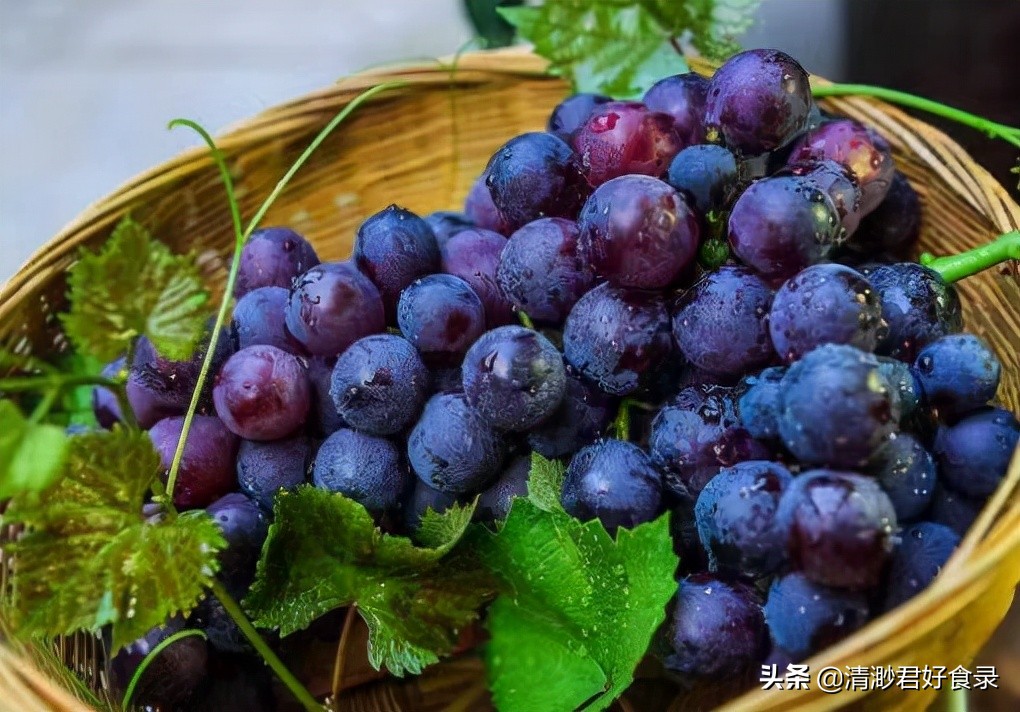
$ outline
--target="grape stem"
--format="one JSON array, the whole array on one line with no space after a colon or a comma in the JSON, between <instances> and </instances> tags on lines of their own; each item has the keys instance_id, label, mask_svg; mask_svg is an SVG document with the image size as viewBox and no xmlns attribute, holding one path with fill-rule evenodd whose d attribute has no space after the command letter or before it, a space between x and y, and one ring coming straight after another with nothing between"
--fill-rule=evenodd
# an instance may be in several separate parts
<instances>
[{"instance_id":1,"label":"grape stem","mask_svg":"<svg viewBox=\"0 0 1020 712\"><path fill-rule=\"evenodd\" d=\"M623 441L629 441L630 429L630 410L632 402L630 398L624 398L620 403L616 417L613 422L612 426L613 432L616 438Z\"/></svg>"},{"instance_id":2,"label":"grape stem","mask_svg":"<svg viewBox=\"0 0 1020 712\"><path fill-rule=\"evenodd\" d=\"M142 659L131 678L123 697L121 707L125 710L132 709L130 703L139 682L141 678L154 659L168 647L179 640L187 637L196 636L207 639L205 632L198 629L184 629L167 637L158 644Z\"/></svg>"},{"instance_id":3,"label":"grape stem","mask_svg":"<svg viewBox=\"0 0 1020 712\"><path fill-rule=\"evenodd\" d=\"M212 592L220 602L248 640L282 682L307 711L321 712L323 707L290 671L263 639L248 619L238 604L218 580L214 578L210 588Z\"/></svg>"},{"instance_id":4,"label":"grape stem","mask_svg":"<svg viewBox=\"0 0 1020 712\"><path fill-rule=\"evenodd\" d=\"M534 330L535 328L534 324L530 317L522 310L517 311L519 322L526 328Z\"/></svg>"},{"instance_id":5,"label":"grape stem","mask_svg":"<svg viewBox=\"0 0 1020 712\"><path fill-rule=\"evenodd\" d=\"M974 275L989 268L1008 260L1020 260L1020 231L1012 231L1001 236L989 243L959 254L937 257L929 253L922 254L919 260L921 264L939 273L947 283L953 283Z\"/></svg>"},{"instance_id":6,"label":"grape stem","mask_svg":"<svg viewBox=\"0 0 1020 712\"><path fill-rule=\"evenodd\" d=\"M98 386L113 389L123 388L123 383L102 376L75 374L54 373L46 375L15 377L0 379L0 392L17 392L44 391L85 386Z\"/></svg>"},{"instance_id":7,"label":"grape stem","mask_svg":"<svg viewBox=\"0 0 1020 712\"><path fill-rule=\"evenodd\" d=\"M836 96L870 96L907 107L921 110L956 122L968 126L984 133L990 137L1001 139L1020 149L1020 127L1013 127L990 120L972 113L925 98L888 88L861 84L837 84L812 86L812 94L817 98Z\"/></svg>"}]
</instances>

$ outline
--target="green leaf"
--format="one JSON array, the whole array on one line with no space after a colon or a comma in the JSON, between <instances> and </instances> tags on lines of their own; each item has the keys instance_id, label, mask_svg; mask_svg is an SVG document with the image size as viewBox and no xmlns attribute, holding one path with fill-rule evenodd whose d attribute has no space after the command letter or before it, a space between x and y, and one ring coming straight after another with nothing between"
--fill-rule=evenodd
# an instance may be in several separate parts
<instances>
[{"instance_id":1,"label":"green leaf","mask_svg":"<svg viewBox=\"0 0 1020 712\"><path fill-rule=\"evenodd\" d=\"M478 36L483 40L485 48L495 48L508 46L514 41L514 28L496 11L501 7L514 7L523 5L523 0L464 0L464 6L469 19Z\"/></svg>"},{"instance_id":2,"label":"green leaf","mask_svg":"<svg viewBox=\"0 0 1020 712\"><path fill-rule=\"evenodd\" d=\"M528 499L538 508L547 512L562 512L561 493L566 467L561 461L547 459L534 451L531 457L531 467L528 479Z\"/></svg>"},{"instance_id":3,"label":"green leaf","mask_svg":"<svg viewBox=\"0 0 1020 712\"><path fill-rule=\"evenodd\" d=\"M676 20L683 26L692 28L691 37L692 44L703 56L716 61L723 61L741 49L737 39L745 33L753 23L754 15L762 0L686 0L674 4L682 13Z\"/></svg>"},{"instance_id":4,"label":"green leaf","mask_svg":"<svg viewBox=\"0 0 1020 712\"><path fill-rule=\"evenodd\" d=\"M67 335L78 348L104 361L109 361L128 351L132 340L145 334L160 353L170 359L181 360L190 358L206 330L208 296L194 260L191 256L174 255L165 245L152 239L143 227L129 218L124 218L98 253L83 251L79 260L68 272L70 310L61 316Z\"/></svg>"},{"instance_id":5,"label":"green leaf","mask_svg":"<svg viewBox=\"0 0 1020 712\"><path fill-rule=\"evenodd\" d=\"M631 683L634 669L647 650L653 634L665 617L665 606L677 589L673 575L678 561L671 547L667 515L631 530L620 529L615 542L597 520L583 523L560 511L543 511L528 500L515 500L503 528L495 534L474 530L471 543L482 560L510 589L491 606L486 624L491 636L485 655L494 702L502 712L540 710L604 710Z\"/></svg>"},{"instance_id":6,"label":"green leaf","mask_svg":"<svg viewBox=\"0 0 1020 712\"><path fill-rule=\"evenodd\" d=\"M318 617L334 609L356 603L369 628L369 659L376 668L387 667L394 675L416 674L454 648L460 630L477 618L480 605L493 593L493 580L478 564L459 554L447 555L462 536L475 506L454 507L441 514L427 513L424 521L431 547L417 547L407 538L382 534L363 506L339 494L308 486L277 495L274 520L259 564L256 580L244 603L260 627L278 628L283 636L306 627Z\"/></svg>"},{"instance_id":7,"label":"green leaf","mask_svg":"<svg viewBox=\"0 0 1020 712\"><path fill-rule=\"evenodd\" d=\"M19 409L11 400L1 400L0 405L0 501L23 494L41 492L52 484L58 476L66 452L67 438L62 427L53 425L33 423L25 419Z\"/></svg>"},{"instance_id":8,"label":"green leaf","mask_svg":"<svg viewBox=\"0 0 1020 712\"><path fill-rule=\"evenodd\" d=\"M14 615L18 631L25 635L66 635L78 630L97 631L111 623L115 649L134 640L178 612L187 612L193 607L218 568L217 552L226 545L218 525L205 512L191 512L150 523L142 515L143 498L160 470L159 459L146 433L118 428L108 432L91 433L71 438L61 477L42 502L15 499L5 516L5 523L25 523L28 532L9 548L19 561L14 578Z\"/></svg>"}]
</instances>

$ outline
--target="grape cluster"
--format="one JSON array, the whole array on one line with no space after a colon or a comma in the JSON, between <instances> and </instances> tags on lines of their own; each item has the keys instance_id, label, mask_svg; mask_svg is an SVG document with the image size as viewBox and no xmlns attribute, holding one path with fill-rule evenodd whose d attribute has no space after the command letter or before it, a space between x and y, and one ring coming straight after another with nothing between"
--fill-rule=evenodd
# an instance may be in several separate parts
<instances>
[{"instance_id":1,"label":"grape cluster","mask_svg":"<svg viewBox=\"0 0 1020 712\"><path fill-rule=\"evenodd\" d=\"M667 667L687 676L731 676L766 659L798 661L910 597L932 580L1003 475L1020 433L1016 417L992 404L1001 372L997 358L978 337L964 334L956 289L927 267L899 260L917 239L921 205L881 136L853 120L820 117L803 68L781 51L753 50L736 55L709 80L689 73L661 80L637 103L588 94L568 97L552 112L547 130L514 137L496 151L459 212L442 211L423 217L394 205L368 218L358 230L349 262L322 262L301 235L282 227L258 231L243 249L230 337L218 343L211 386L202 395L173 492L176 507L205 508L220 521L229 541L221 577L240 596L249 585L275 492L307 482L359 501L385 530L415 536L424 513L479 498L475 517L486 523L506 517L512 497L526 495L531 452L567 465L561 503L568 513L616 532L670 513L682 574L668 633ZM202 354L185 363L166 360L144 341L131 366L128 399L169 469ZM237 655L245 646L211 601L194 614L214 651ZM717 269L698 264L699 247L720 236L728 240L730 259ZM109 392L95 392L95 415L107 428L122 416Z\"/></svg>"}]
</instances>

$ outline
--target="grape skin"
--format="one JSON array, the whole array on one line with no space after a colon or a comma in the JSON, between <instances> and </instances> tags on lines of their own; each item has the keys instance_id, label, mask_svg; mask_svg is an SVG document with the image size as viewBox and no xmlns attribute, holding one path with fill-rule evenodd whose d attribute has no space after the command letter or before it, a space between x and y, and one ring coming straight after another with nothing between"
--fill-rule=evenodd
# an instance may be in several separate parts
<instances>
[{"instance_id":1,"label":"grape skin","mask_svg":"<svg viewBox=\"0 0 1020 712\"><path fill-rule=\"evenodd\" d=\"M983 406L995 396L1001 375L1001 366L996 356L980 338L970 334L951 334L931 343L921 350L914 363L914 370L929 405L937 409L940 416L946 418L958 417Z\"/></svg>"},{"instance_id":2,"label":"grape skin","mask_svg":"<svg viewBox=\"0 0 1020 712\"><path fill-rule=\"evenodd\" d=\"M293 434L306 420L310 404L310 388L303 364L294 356L273 346L258 345L242 349L228 359L216 377L213 395L217 413L230 430L243 438L251 440L274 440Z\"/></svg>"},{"instance_id":3,"label":"grape skin","mask_svg":"<svg viewBox=\"0 0 1020 712\"><path fill-rule=\"evenodd\" d=\"M589 184L594 188L613 178L629 174L640 174L652 176L663 176L677 152L683 147L672 117L664 113L652 111L639 102L612 101L595 107L587 120L573 135L573 146L580 158L582 168Z\"/></svg>"},{"instance_id":4,"label":"grape skin","mask_svg":"<svg viewBox=\"0 0 1020 712\"><path fill-rule=\"evenodd\" d=\"M389 440L344 428L337 431L324 441L318 450L311 480L316 486L329 491L339 493L359 503L375 516L379 516L388 510L395 509L412 484L412 480L407 470L397 446Z\"/></svg>"},{"instance_id":5,"label":"grape skin","mask_svg":"<svg viewBox=\"0 0 1020 712\"><path fill-rule=\"evenodd\" d=\"M986 407L971 413L954 424L939 427L935 440L933 451L939 466L939 472L948 486L970 497L983 498L992 495L1007 472L1010 459L1020 440L1020 423L1013 414L1000 407Z\"/></svg>"},{"instance_id":6,"label":"grape skin","mask_svg":"<svg viewBox=\"0 0 1020 712\"><path fill-rule=\"evenodd\" d=\"M547 131L558 136L568 142L572 139L573 135L584 123L598 105L604 104L612 101L611 97L590 93L579 93L567 97L556 106L551 113L547 122Z\"/></svg>"},{"instance_id":7,"label":"grape skin","mask_svg":"<svg viewBox=\"0 0 1020 712\"><path fill-rule=\"evenodd\" d=\"M443 272L461 278L476 292L484 307L486 328L491 328L515 322L515 316L512 304L499 285L497 275L501 254L507 243L507 238L493 231L479 228L461 231L445 244L441 252L441 266Z\"/></svg>"},{"instance_id":8,"label":"grape skin","mask_svg":"<svg viewBox=\"0 0 1020 712\"><path fill-rule=\"evenodd\" d=\"M304 349L288 332L285 323L287 303L289 298L289 291L283 287L270 286L252 289L237 301L233 310L231 326L238 350L255 345L270 345L300 356Z\"/></svg>"},{"instance_id":9,"label":"grape skin","mask_svg":"<svg viewBox=\"0 0 1020 712\"><path fill-rule=\"evenodd\" d=\"M920 441L908 433L900 433L878 450L868 468L868 472L875 477L891 500L898 520L907 521L918 518L928 507L934 495L937 481L936 465L932 456Z\"/></svg>"},{"instance_id":10,"label":"grape skin","mask_svg":"<svg viewBox=\"0 0 1020 712\"><path fill-rule=\"evenodd\" d=\"M449 366L459 363L466 351L485 330L485 312L481 299L466 281L452 275L436 274L417 280L404 290L398 303L397 318L401 333L417 349L428 364L438 367Z\"/></svg>"},{"instance_id":11,"label":"grape skin","mask_svg":"<svg viewBox=\"0 0 1020 712\"><path fill-rule=\"evenodd\" d=\"M308 476L313 453L312 443L306 435L300 433L290 438L266 442L242 440L236 458L236 470L238 485L242 492L255 501L267 512L272 512L276 493L282 489L291 490L305 482Z\"/></svg>"},{"instance_id":12,"label":"grape skin","mask_svg":"<svg viewBox=\"0 0 1020 712\"><path fill-rule=\"evenodd\" d=\"M793 660L798 661L850 635L866 623L869 615L869 607L864 593L823 586L808 579L801 573L795 572L773 579L763 610L773 643L788 653Z\"/></svg>"},{"instance_id":13,"label":"grape skin","mask_svg":"<svg viewBox=\"0 0 1020 712\"><path fill-rule=\"evenodd\" d=\"M218 417L197 415L193 418L183 453L173 493L173 503L179 510L205 507L232 490L236 485L234 466L239 443L237 437L227 429ZM174 416L160 421L153 425L148 434L160 458L165 484L183 427L184 417Z\"/></svg>"},{"instance_id":14,"label":"grape skin","mask_svg":"<svg viewBox=\"0 0 1020 712\"><path fill-rule=\"evenodd\" d=\"M257 288L271 286L289 288L296 277L320 263L316 252L306 239L292 229L284 227L267 227L254 231L243 246L234 288L234 296L239 298Z\"/></svg>"},{"instance_id":15,"label":"grape skin","mask_svg":"<svg viewBox=\"0 0 1020 712\"><path fill-rule=\"evenodd\" d=\"M645 93L641 101L652 111L669 114L674 119L674 126L681 144L687 146L704 143L705 133L703 121L710 80L692 72L665 77L656 82Z\"/></svg>"},{"instance_id":16,"label":"grape skin","mask_svg":"<svg viewBox=\"0 0 1020 712\"><path fill-rule=\"evenodd\" d=\"M960 542L960 536L950 528L933 522L920 522L905 529L901 534L899 543L892 555L884 601L884 610L891 610L913 597L929 585L939 573Z\"/></svg>"},{"instance_id":17,"label":"grape skin","mask_svg":"<svg viewBox=\"0 0 1020 712\"><path fill-rule=\"evenodd\" d=\"M475 521L488 522L504 521L509 513L513 498L518 497L526 497L528 493L528 483L531 466L531 459L529 455L521 455L511 460L497 480L480 494L474 516Z\"/></svg>"},{"instance_id":18,"label":"grape skin","mask_svg":"<svg viewBox=\"0 0 1020 712\"><path fill-rule=\"evenodd\" d=\"M592 443L604 434L617 412L618 399L605 393L584 378L570 365L565 368L566 384L564 394L557 410L544 421L533 428L527 434L528 444L536 452L549 459L571 456L583 447Z\"/></svg>"}]
</instances>

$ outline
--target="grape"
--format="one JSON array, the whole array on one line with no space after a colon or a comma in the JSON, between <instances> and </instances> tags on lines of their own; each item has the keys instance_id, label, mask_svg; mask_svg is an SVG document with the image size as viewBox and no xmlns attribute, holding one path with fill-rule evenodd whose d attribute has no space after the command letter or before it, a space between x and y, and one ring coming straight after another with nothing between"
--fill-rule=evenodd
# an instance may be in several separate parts
<instances>
[{"instance_id":1,"label":"grape","mask_svg":"<svg viewBox=\"0 0 1020 712\"><path fill-rule=\"evenodd\" d=\"M197 636L186 636L171 643L152 659L138 681L131 700L133 706L140 708L144 706L156 708L179 708L186 704L207 676L208 650L206 640ZM166 624L152 629L144 636L120 649L109 663L112 688L119 690L125 690L142 662L152 650L172 635L184 629L185 625L183 619L178 617L169 619Z\"/></svg>"},{"instance_id":2,"label":"grape","mask_svg":"<svg viewBox=\"0 0 1020 712\"><path fill-rule=\"evenodd\" d=\"M898 521L916 519L928 508L934 495L936 482L936 468L932 456L916 438L907 433L900 433L878 450L868 468L868 472L875 477L892 502Z\"/></svg>"},{"instance_id":3,"label":"grape","mask_svg":"<svg viewBox=\"0 0 1020 712\"><path fill-rule=\"evenodd\" d=\"M813 350L789 368L782 381L783 401L779 424L780 435L787 449L805 464L821 464L852 469L866 465L872 455L895 431L900 418L899 398L879 372L877 358L851 346L826 344Z\"/></svg>"},{"instance_id":4,"label":"grape","mask_svg":"<svg viewBox=\"0 0 1020 712\"><path fill-rule=\"evenodd\" d=\"M863 216L873 211L884 199L889 189L895 169L889 145L884 138L870 128L850 119L840 119L825 123L811 131L799 141L787 160L792 164L813 160L831 159L843 166L856 178L861 194L859 213Z\"/></svg>"},{"instance_id":5,"label":"grape","mask_svg":"<svg viewBox=\"0 0 1020 712\"><path fill-rule=\"evenodd\" d=\"M234 492L221 497L207 507L207 512L220 528L228 546L220 552L219 559L221 566L218 576L232 596L241 597L246 593L254 580L257 561L268 533L268 524L257 504L243 494Z\"/></svg>"},{"instance_id":6,"label":"grape","mask_svg":"<svg viewBox=\"0 0 1020 712\"><path fill-rule=\"evenodd\" d=\"M331 386L333 369L336 362L335 358L313 357L307 359L307 374L310 386L311 402L309 413L309 420L310 432L324 438L342 427L347 427L346 423L337 411L329 392Z\"/></svg>"},{"instance_id":7,"label":"grape","mask_svg":"<svg viewBox=\"0 0 1020 712\"><path fill-rule=\"evenodd\" d=\"M725 62L715 73L709 82L704 119L707 140L714 143L721 141L734 150L743 154L757 155L783 147L808 127L814 103L811 96L807 73L793 58L778 50L756 49L738 53Z\"/></svg>"},{"instance_id":8,"label":"grape","mask_svg":"<svg viewBox=\"0 0 1020 712\"><path fill-rule=\"evenodd\" d=\"M220 654L210 661L210 673L205 683L191 704L188 712L223 712L227 710L242 710L246 712L275 712L278 708L271 675L267 674L264 662L254 655L226 655Z\"/></svg>"},{"instance_id":9,"label":"grape","mask_svg":"<svg viewBox=\"0 0 1020 712\"><path fill-rule=\"evenodd\" d=\"M883 318L888 326L888 332L878 346L875 352L909 362L914 360L918 351L930 343L948 334L961 332L963 326L961 305L955 287L945 282L939 274L928 268L915 263L898 263L875 267L867 276L873 287L881 295Z\"/></svg>"},{"instance_id":10,"label":"grape","mask_svg":"<svg viewBox=\"0 0 1020 712\"><path fill-rule=\"evenodd\" d=\"M772 573L786 562L785 532L776 519L776 511L780 497L791 482L792 477L787 469L780 464L764 461L746 461L721 470L706 485L697 498L695 513L699 538L709 554L710 569L727 575L738 576L763 577Z\"/></svg>"},{"instance_id":11,"label":"grape","mask_svg":"<svg viewBox=\"0 0 1020 712\"><path fill-rule=\"evenodd\" d=\"M290 435L305 423L310 403L310 388L304 367L296 357L275 347L259 345L242 349L228 359L216 377L213 395L217 413L230 430L243 438L251 440L275 440Z\"/></svg>"},{"instance_id":12,"label":"grape","mask_svg":"<svg viewBox=\"0 0 1020 712\"><path fill-rule=\"evenodd\" d=\"M921 207L919 197L903 174L897 171L893 175L887 194L880 204L869 214L863 220L847 246L868 255L887 252L904 257L918 241L922 220Z\"/></svg>"},{"instance_id":13,"label":"grape","mask_svg":"<svg viewBox=\"0 0 1020 712\"><path fill-rule=\"evenodd\" d=\"M729 241L735 255L751 268L767 279L787 279L810 265L822 261L837 242L842 229L837 210L828 195L807 178L796 176L778 176L757 181L744 191L733 206L728 223Z\"/></svg>"},{"instance_id":14,"label":"grape","mask_svg":"<svg viewBox=\"0 0 1020 712\"><path fill-rule=\"evenodd\" d=\"M542 217L574 217L587 195L589 189L582 175L579 160L569 145L558 137L548 133L534 132L520 135L510 140L494 153L486 169L486 183L494 203L511 233L527 223Z\"/></svg>"},{"instance_id":15,"label":"grape","mask_svg":"<svg viewBox=\"0 0 1020 712\"><path fill-rule=\"evenodd\" d=\"M573 137L573 146L580 158L583 171L590 186L596 187L615 177L630 174L660 176L665 173L677 152L683 147L673 118L668 114L650 110L642 103L613 101L595 107L585 122L578 128Z\"/></svg>"},{"instance_id":16,"label":"grape","mask_svg":"<svg viewBox=\"0 0 1020 712\"><path fill-rule=\"evenodd\" d=\"M561 355L548 339L537 332L518 326L504 326L485 333L478 339L465 356L462 368L464 392L468 402L487 423L500 430L526 431L548 418L560 405L566 386L565 372Z\"/></svg>"},{"instance_id":17,"label":"grape","mask_svg":"<svg viewBox=\"0 0 1020 712\"><path fill-rule=\"evenodd\" d=\"M463 213L452 211L436 211L427 215L424 219L434 234L437 246L440 250L450 237L463 230L475 227L475 223Z\"/></svg>"},{"instance_id":18,"label":"grape","mask_svg":"<svg viewBox=\"0 0 1020 712\"><path fill-rule=\"evenodd\" d=\"M617 409L617 399L605 393L586 380L570 365L565 368L566 382L564 394L558 409L542 423L531 429L527 435L529 447L544 457L551 459L569 456L601 437L615 416Z\"/></svg>"},{"instance_id":19,"label":"grape","mask_svg":"<svg viewBox=\"0 0 1020 712\"><path fill-rule=\"evenodd\" d=\"M694 366L709 373L724 376L734 376L767 365L774 357L767 318L774 293L762 279L741 266L725 265L707 274L679 298L672 319L672 332L681 352Z\"/></svg>"},{"instance_id":20,"label":"grape","mask_svg":"<svg viewBox=\"0 0 1020 712\"><path fill-rule=\"evenodd\" d=\"M775 515L780 527L787 532L787 550L794 569L802 571L812 581L828 586L861 590L874 586L879 582L892 547L892 534L898 525L892 502L873 479L854 473L820 469L806 472L795 478L782 495Z\"/></svg>"},{"instance_id":21,"label":"grape","mask_svg":"<svg viewBox=\"0 0 1020 712\"><path fill-rule=\"evenodd\" d=\"M313 247L300 235L287 227L269 227L254 231L243 246L234 287L234 296L238 298L257 288L271 286L289 288L295 278L319 264L319 259Z\"/></svg>"},{"instance_id":22,"label":"grape","mask_svg":"<svg viewBox=\"0 0 1020 712\"><path fill-rule=\"evenodd\" d=\"M935 522L949 527L962 537L965 535L984 507L987 498L971 497L953 490L939 483L936 488L931 507L930 518Z\"/></svg>"},{"instance_id":23,"label":"grape","mask_svg":"<svg viewBox=\"0 0 1020 712\"><path fill-rule=\"evenodd\" d=\"M754 438L769 439L777 438L779 433L778 421L782 407L782 380L787 370L781 367L771 367L763 370L755 376L746 376L741 382L738 410L741 424Z\"/></svg>"},{"instance_id":24,"label":"grape","mask_svg":"<svg viewBox=\"0 0 1020 712\"><path fill-rule=\"evenodd\" d=\"M795 572L773 579L763 610L773 643L788 653L793 660L801 660L818 651L841 640L862 627L867 622L869 610L866 598L862 593L828 587L809 580L801 573Z\"/></svg>"},{"instance_id":25,"label":"grape","mask_svg":"<svg viewBox=\"0 0 1020 712\"><path fill-rule=\"evenodd\" d=\"M843 242L857 231L863 215L861 211L861 192L855 176L844 166L831 159L792 164L778 174L804 177L811 181L829 197L836 208L843 230L839 241Z\"/></svg>"},{"instance_id":26,"label":"grape","mask_svg":"<svg viewBox=\"0 0 1020 712\"><path fill-rule=\"evenodd\" d=\"M460 232L448 241L442 251L442 271L463 279L478 295L484 307L486 328L491 328L516 321L512 304L498 284L497 274L501 253L507 243L507 239L498 233L483 229L473 229Z\"/></svg>"},{"instance_id":27,"label":"grape","mask_svg":"<svg viewBox=\"0 0 1020 712\"><path fill-rule=\"evenodd\" d=\"M474 223L474 229L491 231L503 235L508 235L512 231L504 218L494 204L489 189L486 184L488 174L486 170L473 184L465 200L464 209L465 216ZM445 243L441 243L440 248L442 249Z\"/></svg>"},{"instance_id":28,"label":"grape","mask_svg":"<svg viewBox=\"0 0 1020 712\"><path fill-rule=\"evenodd\" d=\"M691 145L679 152L670 164L667 181L677 190L687 198L689 203L704 217L711 211L722 211L728 209L738 193L740 185L740 170L735 156L725 147L713 145Z\"/></svg>"},{"instance_id":29,"label":"grape","mask_svg":"<svg viewBox=\"0 0 1020 712\"><path fill-rule=\"evenodd\" d=\"M441 394L432 397L427 403L420 418L408 437L408 459L417 476L429 486L448 493L457 494L479 492L487 487L499 473L505 450L503 439L469 406L464 394Z\"/></svg>"},{"instance_id":30,"label":"grape","mask_svg":"<svg viewBox=\"0 0 1020 712\"><path fill-rule=\"evenodd\" d=\"M511 460L497 480L480 494L474 516L475 520L485 522L493 522L505 520L509 513L513 497L527 497L529 476L531 465L531 458L527 455L522 455Z\"/></svg>"},{"instance_id":31,"label":"grape","mask_svg":"<svg viewBox=\"0 0 1020 712\"><path fill-rule=\"evenodd\" d=\"M213 596L206 596L197 605L189 618L189 627L201 629L207 635L209 643L215 652L221 653L253 653L254 649L233 618L228 614L220 601Z\"/></svg>"},{"instance_id":32,"label":"grape","mask_svg":"<svg viewBox=\"0 0 1020 712\"><path fill-rule=\"evenodd\" d=\"M413 346L404 338L389 334L379 334L362 338L350 346L338 359L332 375L330 395L339 414L351 427L371 435L394 435L412 424L417 418L428 395L430 380L429 371Z\"/></svg>"},{"instance_id":33,"label":"grape","mask_svg":"<svg viewBox=\"0 0 1020 712\"><path fill-rule=\"evenodd\" d=\"M886 357L878 357L878 372L886 381L899 398L901 414L901 424L914 420L924 402L924 394L920 383L913 369L902 361Z\"/></svg>"},{"instance_id":34,"label":"grape","mask_svg":"<svg viewBox=\"0 0 1020 712\"><path fill-rule=\"evenodd\" d=\"M417 280L404 290L398 303L397 318L401 332L408 341L414 345L428 363L439 366L447 366L459 363L463 355L485 330L485 313L482 301L470 285L461 278L445 274L436 274Z\"/></svg>"},{"instance_id":35,"label":"grape","mask_svg":"<svg viewBox=\"0 0 1020 712\"><path fill-rule=\"evenodd\" d=\"M934 454L938 463L940 475L948 486L971 497L988 497L995 491L1007 471L1011 457L1020 439L1020 423L1013 414L999 407L985 407L971 413L956 423L939 427L934 444Z\"/></svg>"},{"instance_id":36,"label":"grape","mask_svg":"<svg viewBox=\"0 0 1020 712\"><path fill-rule=\"evenodd\" d=\"M579 252L598 274L616 286L646 289L656 289L668 287L691 265L697 252L700 230L697 218L677 191L665 182L649 176L625 175L605 182L597 188L585 204L579 216Z\"/></svg>"},{"instance_id":37,"label":"grape","mask_svg":"<svg viewBox=\"0 0 1020 712\"><path fill-rule=\"evenodd\" d=\"M554 108L547 122L547 131L569 141L580 126L588 119L595 107L613 101L610 97L602 95L589 93L579 93L567 97Z\"/></svg>"},{"instance_id":38,"label":"grape","mask_svg":"<svg viewBox=\"0 0 1020 712\"><path fill-rule=\"evenodd\" d=\"M672 404L661 409L652 422L648 445L652 460L665 474L664 484L676 497L697 497L704 487L721 469L745 461L770 459L771 449L755 439L742 427L736 412L735 395L731 389L712 385L701 385L683 388Z\"/></svg>"},{"instance_id":39,"label":"grape","mask_svg":"<svg viewBox=\"0 0 1020 712\"><path fill-rule=\"evenodd\" d=\"M672 348L669 317L663 298L653 293L634 290L625 290L603 283L588 292L576 303L567 318L563 333L563 345L565 358L582 375L596 383L600 389L611 395L626 395L638 389L644 376L651 373L670 355Z\"/></svg>"},{"instance_id":40,"label":"grape","mask_svg":"<svg viewBox=\"0 0 1020 712\"><path fill-rule=\"evenodd\" d=\"M435 272L439 269L440 255L435 235L424 219L411 212L392 204L385 209L371 216L360 225L354 242L352 257L357 266L378 288L390 321L394 318L401 291L419 277Z\"/></svg>"},{"instance_id":41,"label":"grape","mask_svg":"<svg viewBox=\"0 0 1020 712\"><path fill-rule=\"evenodd\" d=\"M438 514L441 514L459 501L457 495L440 491L428 486L418 478L414 478L412 491L403 508L404 516L404 523L407 530L414 538L421 526L422 520L427 510L431 509Z\"/></svg>"},{"instance_id":42,"label":"grape","mask_svg":"<svg viewBox=\"0 0 1020 712\"><path fill-rule=\"evenodd\" d=\"M773 346L778 354L788 363L795 361L822 344L848 344L866 351L872 351L886 331L882 316L882 307L880 298L863 275L846 266L829 263L810 266L786 281L776 293L769 314L768 324Z\"/></svg>"},{"instance_id":43,"label":"grape","mask_svg":"<svg viewBox=\"0 0 1020 712\"><path fill-rule=\"evenodd\" d=\"M920 351L914 363L914 369L923 392L929 405L937 409L940 416L946 418L960 416L983 406L995 396L1001 375L1001 366L997 358L984 341L972 334L950 334L929 344Z\"/></svg>"},{"instance_id":44,"label":"grape","mask_svg":"<svg viewBox=\"0 0 1020 712\"><path fill-rule=\"evenodd\" d=\"M703 143L705 138L703 121L709 81L696 73L689 72L666 77L656 82L645 92L642 101L649 110L669 114L673 118L676 131L681 145L686 146Z\"/></svg>"},{"instance_id":45,"label":"grape","mask_svg":"<svg viewBox=\"0 0 1020 712\"><path fill-rule=\"evenodd\" d=\"M895 548L892 556L884 602L884 609L888 611L912 598L932 582L960 543L960 535L948 527L934 522L920 522L907 528L901 533L899 545Z\"/></svg>"},{"instance_id":46,"label":"grape","mask_svg":"<svg viewBox=\"0 0 1020 712\"><path fill-rule=\"evenodd\" d=\"M316 456L312 477L315 486L333 492L339 493L363 505L372 515L381 516L385 511L395 509L413 484L397 446L389 440L344 428L330 435L321 445Z\"/></svg>"},{"instance_id":47,"label":"grape","mask_svg":"<svg viewBox=\"0 0 1020 712\"><path fill-rule=\"evenodd\" d=\"M233 310L232 329L238 348L242 349L255 345L270 345L297 355L303 353L303 348L288 332L285 323L287 304L289 297L289 291L281 287L270 286L257 288L248 292L236 302Z\"/></svg>"},{"instance_id":48,"label":"grape","mask_svg":"<svg viewBox=\"0 0 1020 712\"><path fill-rule=\"evenodd\" d=\"M173 493L173 505L179 509L203 508L234 489L236 483L234 469L235 456L238 449L238 439L217 417L197 415L193 418L183 453ZM158 421L148 432L156 451L160 457L164 484L167 479L184 423L184 417L176 416Z\"/></svg>"},{"instance_id":49,"label":"grape","mask_svg":"<svg viewBox=\"0 0 1020 712\"><path fill-rule=\"evenodd\" d=\"M566 472L561 495L561 502L566 512L583 521L598 519L610 534L615 534L619 527L631 528L656 518L662 510L662 475L654 466L645 452L632 443L614 439L605 439L586 447L573 456Z\"/></svg>"},{"instance_id":50,"label":"grape","mask_svg":"<svg viewBox=\"0 0 1020 712\"><path fill-rule=\"evenodd\" d=\"M92 411L100 427L111 430L115 424L122 422L123 416L118 399L114 391L104 387L98 386L92 389L91 398ZM121 357L103 367L100 375L105 378L112 379L124 372L127 366L125 357Z\"/></svg>"},{"instance_id":51,"label":"grape","mask_svg":"<svg viewBox=\"0 0 1020 712\"><path fill-rule=\"evenodd\" d=\"M576 301L594 285L594 277L590 268L578 251L578 227L575 222L559 218L542 218L525 225L512 234L501 254L497 275L499 286L513 305L539 324L557 325L562 323Z\"/></svg>"},{"instance_id":52,"label":"grape","mask_svg":"<svg viewBox=\"0 0 1020 712\"><path fill-rule=\"evenodd\" d=\"M306 481L312 457L312 444L307 436L300 434L287 439L265 442L246 440L241 441L236 460L236 470L238 485L245 494L256 502L267 512L272 512L276 493L281 490L291 490Z\"/></svg>"}]
</instances>

